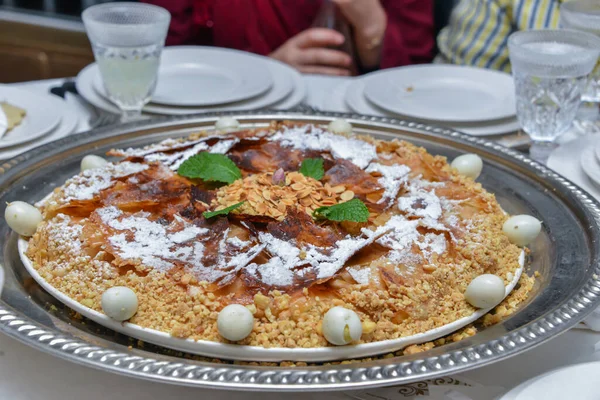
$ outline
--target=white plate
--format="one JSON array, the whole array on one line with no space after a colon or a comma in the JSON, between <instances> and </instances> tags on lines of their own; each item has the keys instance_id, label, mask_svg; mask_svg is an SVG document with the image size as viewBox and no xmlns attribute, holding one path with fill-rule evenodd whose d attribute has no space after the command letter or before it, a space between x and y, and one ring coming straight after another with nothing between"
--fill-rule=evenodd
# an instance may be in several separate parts
<instances>
[{"instance_id":1,"label":"white plate","mask_svg":"<svg viewBox=\"0 0 600 400\"><path fill-rule=\"evenodd\" d=\"M301 75L294 69L278 61L266 58L265 63L273 79L273 87L263 95L247 100L220 106L194 107L177 107L149 104L144 107L144 112L149 113L168 115L183 115L214 111L232 111L257 109L269 107L279 109L286 109L294 107L304 99L306 92L305 85ZM105 97L99 95L98 90L103 91L98 66L94 63L84 68L78 75L76 81L78 92L88 101L97 107L111 113L120 114L119 109ZM171 49L177 49L177 47L164 49L164 53L169 53ZM254 55L250 57L262 57Z\"/></svg>"},{"instance_id":2,"label":"white plate","mask_svg":"<svg viewBox=\"0 0 600 400\"><path fill-rule=\"evenodd\" d=\"M224 48L191 46L168 47L162 52L157 85L151 101L160 104L174 106L206 106L230 103L252 98L264 93L271 88L273 82L265 61L267 57L258 57L246 52Z\"/></svg>"},{"instance_id":3,"label":"white plate","mask_svg":"<svg viewBox=\"0 0 600 400\"><path fill-rule=\"evenodd\" d=\"M585 190L600 201L600 188L591 181L582 169L580 161L581 156L588 148L594 148L599 139L593 135L591 136L584 136L561 145L551 153L548 159L547 166L573 182Z\"/></svg>"},{"instance_id":4,"label":"white plate","mask_svg":"<svg viewBox=\"0 0 600 400\"><path fill-rule=\"evenodd\" d=\"M591 362L567 366L548 372L524 382L510 391L500 398L500 400L535 400L539 399L550 400L563 400L567 399L588 400L596 400L600 398L600 391L598 387L598 377L600 374L600 361Z\"/></svg>"},{"instance_id":5,"label":"white plate","mask_svg":"<svg viewBox=\"0 0 600 400\"><path fill-rule=\"evenodd\" d=\"M21 108L27 112L22 122L10 131L5 133L0 140L0 148L4 148L28 142L41 137L48 133L58 125L61 119L62 112L60 99L53 95L45 94L39 94L22 89L8 86L0 85L0 101L4 101Z\"/></svg>"},{"instance_id":6,"label":"white plate","mask_svg":"<svg viewBox=\"0 0 600 400\"><path fill-rule=\"evenodd\" d=\"M52 141L57 140L73 133L79 125L79 113L68 104L65 100L53 95L59 103L60 101L62 118L59 125L45 136L39 139L22 145L4 149L0 149L0 159L5 160L15 157L24 152Z\"/></svg>"},{"instance_id":7,"label":"white plate","mask_svg":"<svg viewBox=\"0 0 600 400\"><path fill-rule=\"evenodd\" d=\"M388 111L421 119L456 122L468 122L496 120L515 116L516 111L513 78L507 74L490 70L463 66L441 65L420 65L384 70L366 78L365 95L371 102Z\"/></svg>"},{"instance_id":8,"label":"white plate","mask_svg":"<svg viewBox=\"0 0 600 400\"><path fill-rule=\"evenodd\" d=\"M600 138L596 143L594 147L595 151L595 156L598 163L600 163Z\"/></svg>"},{"instance_id":9,"label":"white plate","mask_svg":"<svg viewBox=\"0 0 600 400\"><path fill-rule=\"evenodd\" d=\"M471 323L486 314L490 309L477 310L471 316L465 317L443 326L417 335L391 340L355 345L332 347L308 348L266 348L255 346L228 344L202 340L197 341L173 337L166 333L127 322L122 323L111 319L104 314L84 306L56 289L42 278L37 272L25 254L28 244L27 240L19 237L18 244L18 249L22 262L35 281L54 297L73 310L101 325L138 339L177 350L205 356L236 360L272 362L285 361L294 361L317 362L366 357L395 351L409 345L427 342L449 334ZM524 251L519 258L520 267L516 271L514 278L506 288L505 295L509 294L515 287L523 271L524 259Z\"/></svg>"},{"instance_id":10,"label":"white plate","mask_svg":"<svg viewBox=\"0 0 600 400\"><path fill-rule=\"evenodd\" d=\"M2 107L0 107L0 139L2 138L7 131L8 129L8 122L7 117Z\"/></svg>"},{"instance_id":11,"label":"white plate","mask_svg":"<svg viewBox=\"0 0 600 400\"><path fill-rule=\"evenodd\" d=\"M271 89L261 97L225 105L209 106L197 108L164 106L150 103L143 108L145 112L160 114L184 114L214 111L230 111L263 108L271 106L277 109L289 109L303 101L305 95L306 89L300 73L284 64L274 60L268 67L273 75L275 83ZM110 102L101 81L98 68L96 69L92 83L94 91L101 96L106 101Z\"/></svg>"},{"instance_id":12,"label":"white plate","mask_svg":"<svg viewBox=\"0 0 600 400\"><path fill-rule=\"evenodd\" d=\"M597 159L595 154L596 150L594 145L583 150L580 156L580 164L582 169L589 179L597 185L600 186L600 164Z\"/></svg>"},{"instance_id":13,"label":"white plate","mask_svg":"<svg viewBox=\"0 0 600 400\"><path fill-rule=\"evenodd\" d=\"M407 118L407 116L386 111L367 100L364 95L365 83L368 78L356 78L349 82L345 82L340 86L345 87L345 94L342 95L349 110L362 114L391 117L403 118ZM429 120L421 120L422 122L434 125L440 125L447 126L453 129L476 136L484 136L501 135L515 132L520 129L520 125L515 117L505 119L491 122L462 123L447 123ZM339 91L335 93L339 96Z\"/></svg>"},{"instance_id":14,"label":"white plate","mask_svg":"<svg viewBox=\"0 0 600 400\"><path fill-rule=\"evenodd\" d=\"M295 70L290 68L289 75L288 79L293 81L293 85L294 89L290 94L280 101L267 107L277 110L288 110L293 108L297 106L304 101L307 95L307 87L305 82L300 73Z\"/></svg>"}]
</instances>

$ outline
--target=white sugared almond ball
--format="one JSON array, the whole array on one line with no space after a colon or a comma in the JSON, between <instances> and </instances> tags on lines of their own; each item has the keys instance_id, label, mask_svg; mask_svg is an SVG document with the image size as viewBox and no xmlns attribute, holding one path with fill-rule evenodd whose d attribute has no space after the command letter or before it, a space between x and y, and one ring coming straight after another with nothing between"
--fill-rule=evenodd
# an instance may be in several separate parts
<instances>
[{"instance_id":1,"label":"white sugared almond ball","mask_svg":"<svg viewBox=\"0 0 600 400\"><path fill-rule=\"evenodd\" d=\"M500 303L503 299L505 295L505 288L503 280L498 276L491 274L483 274L472 280L468 286L465 293L465 298L472 306L485 309L493 307Z\"/></svg>"},{"instance_id":2,"label":"white sugared almond ball","mask_svg":"<svg viewBox=\"0 0 600 400\"><path fill-rule=\"evenodd\" d=\"M102 295L101 302L102 308L105 314L112 319L119 321L124 321L130 319L137 312L138 306L138 302L137 295L130 288L122 286L114 286L105 291Z\"/></svg>"},{"instance_id":3,"label":"white sugared almond ball","mask_svg":"<svg viewBox=\"0 0 600 400\"><path fill-rule=\"evenodd\" d=\"M328 131L340 134L348 134L352 133L353 127L349 122L344 119L335 119L329 123L328 127Z\"/></svg>"},{"instance_id":4,"label":"white sugared almond ball","mask_svg":"<svg viewBox=\"0 0 600 400\"><path fill-rule=\"evenodd\" d=\"M15 201L8 204L5 210L5 219L10 228L14 231L23 236L32 236L43 219L41 212L35 207L23 201Z\"/></svg>"},{"instance_id":5,"label":"white sugared almond ball","mask_svg":"<svg viewBox=\"0 0 600 400\"><path fill-rule=\"evenodd\" d=\"M503 225L503 231L507 236L511 242L519 246L525 246L535 239L539 234L541 230L541 222L532 216L526 215L517 215L509 218Z\"/></svg>"},{"instance_id":6,"label":"white sugared almond ball","mask_svg":"<svg viewBox=\"0 0 600 400\"><path fill-rule=\"evenodd\" d=\"M251 312L247 308L242 305L236 304L231 304L222 309L219 314L217 320L217 328L221 336L230 341L238 341L247 337L252 331L254 324L254 318Z\"/></svg>"},{"instance_id":7,"label":"white sugared almond ball","mask_svg":"<svg viewBox=\"0 0 600 400\"><path fill-rule=\"evenodd\" d=\"M87 155L81 159L81 171L83 171L91 169L102 168L108 164L107 160L99 156L93 155Z\"/></svg>"},{"instance_id":8,"label":"white sugared almond ball","mask_svg":"<svg viewBox=\"0 0 600 400\"><path fill-rule=\"evenodd\" d=\"M335 345L345 345L355 341L359 340L362 334L362 325L359 317L354 311L340 306L337 306L330 309L325 315L322 322L322 332L327 341Z\"/></svg>"},{"instance_id":9,"label":"white sugared almond ball","mask_svg":"<svg viewBox=\"0 0 600 400\"><path fill-rule=\"evenodd\" d=\"M469 177L475 179L479 176L482 170L483 166L483 161L478 155L474 154L465 154L455 158L451 163L451 167L456 169L461 175Z\"/></svg>"},{"instance_id":10,"label":"white sugared almond ball","mask_svg":"<svg viewBox=\"0 0 600 400\"><path fill-rule=\"evenodd\" d=\"M240 124L238 120L234 118L230 117L222 117L217 120L215 124L215 128L218 130L224 130L224 131L236 129L240 126Z\"/></svg>"}]
</instances>

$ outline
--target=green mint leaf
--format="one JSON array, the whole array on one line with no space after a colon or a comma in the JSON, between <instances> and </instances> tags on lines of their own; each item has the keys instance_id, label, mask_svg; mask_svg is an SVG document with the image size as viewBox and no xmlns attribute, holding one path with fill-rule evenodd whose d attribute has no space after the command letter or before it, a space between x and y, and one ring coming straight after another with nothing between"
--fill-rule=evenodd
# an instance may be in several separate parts
<instances>
[{"instance_id":1,"label":"green mint leaf","mask_svg":"<svg viewBox=\"0 0 600 400\"><path fill-rule=\"evenodd\" d=\"M317 180L322 179L324 174L323 159L319 158L308 158L303 160L299 172L307 177L311 177Z\"/></svg>"},{"instance_id":2,"label":"green mint leaf","mask_svg":"<svg viewBox=\"0 0 600 400\"><path fill-rule=\"evenodd\" d=\"M242 177L241 172L237 166L230 159L224 155L214 153L202 152L188 159L182 163L178 170L178 175L195 179L199 178L205 181L213 181L224 182L230 184Z\"/></svg>"},{"instance_id":3,"label":"green mint leaf","mask_svg":"<svg viewBox=\"0 0 600 400\"><path fill-rule=\"evenodd\" d=\"M225 208L220 210L203 212L203 216L207 219L209 219L219 215L227 215L232 211L240 207L244 202L244 201L238 203Z\"/></svg>"},{"instance_id":4,"label":"green mint leaf","mask_svg":"<svg viewBox=\"0 0 600 400\"><path fill-rule=\"evenodd\" d=\"M355 198L346 202L331 206L318 207L313 213L313 217L327 219L333 221L368 222L369 211L365 204L359 199Z\"/></svg>"}]
</instances>

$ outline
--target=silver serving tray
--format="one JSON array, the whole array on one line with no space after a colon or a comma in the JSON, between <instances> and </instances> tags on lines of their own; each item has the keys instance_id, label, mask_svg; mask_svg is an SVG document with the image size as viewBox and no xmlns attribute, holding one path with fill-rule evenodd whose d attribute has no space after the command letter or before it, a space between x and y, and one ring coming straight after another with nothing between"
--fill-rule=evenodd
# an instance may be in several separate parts
<instances>
[{"instance_id":1,"label":"silver serving tray","mask_svg":"<svg viewBox=\"0 0 600 400\"><path fill-rule=\"evenodd\" d=\"M326 390L344 390L405 383L447 375L489 364L525 351L564 331L581 320L600 303L600 205L588 194L556 173L518 153L496 144L447 129L396 119L334 113L311 113L267 112L208 114L184 117L164 118L95 130L38 147L0 166L0 213L8 201L21 200L34 203L79 171L81 156L90 153L100 154L114 147L142 146L169 137L183 136L204 128L210 129L220 115L233 115L246 127L266 126L273 118L325 124L337 117L347 118L354 126L357 133L367 133L383 139L398 137L426 147L430 152L452 158L464 152L478 153L484 160L484 171L478 182L496 195L502 207L510 214L530 213L543 221L543 232L531 246L529 274L540 273L529 299L513 315L467 339L417 354L352 364L303 367L256 367L191 360L183 355L161 347L146 344L141 347L127 337L86 320L72 320L69 310L39 287L26 272L18 256L15 236L2 219L0 223L0 237L3 241L0 257L7 278L0 300L0 331L41 350L59 357L100 369L152 380L194 386L248 390L285 390L289 391Z\"/></svg>"}]
</instances>

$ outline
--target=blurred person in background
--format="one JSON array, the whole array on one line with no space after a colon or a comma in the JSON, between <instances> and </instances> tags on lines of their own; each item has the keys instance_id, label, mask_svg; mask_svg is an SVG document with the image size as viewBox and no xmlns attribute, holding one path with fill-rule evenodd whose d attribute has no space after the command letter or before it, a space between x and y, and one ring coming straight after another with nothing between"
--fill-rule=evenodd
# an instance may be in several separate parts
<instances>
[{"instance_id":1,"label":"blurred person in background","mask_svg":"<svg viewBox=\"0 0 600 400\"><path fill-rule=\"evenodd\" d=\"M560 5L563 1L555 0L461 0L451 14L448 26L442 30L438 36L437 43L439 50L439 54L436 58L436 62L473 66L510 72L510 66L508 48L508 38L511 33L521 30L552 28L558 27Z\"/></svg>"},{"instance_id":2,"label":"blurred person in background","mask_svg":"<svg viewBox=\"0 0 600 400\"><path fill-rule=\"evenodd\" d=\"M430 62L435 44L433 14L433 0L204 0L142 0L168 9L172 16L167 45L195 44L202 45L212 45L243 50L271 57L286 63L304 73L335 75L351 75L383 68ZM346 35L343 30L323 28L316 20L322 13L327 1L333 2L348 28Z\"/></svg>"}]
</instances>

